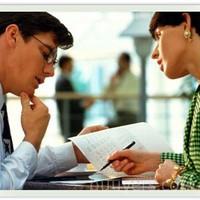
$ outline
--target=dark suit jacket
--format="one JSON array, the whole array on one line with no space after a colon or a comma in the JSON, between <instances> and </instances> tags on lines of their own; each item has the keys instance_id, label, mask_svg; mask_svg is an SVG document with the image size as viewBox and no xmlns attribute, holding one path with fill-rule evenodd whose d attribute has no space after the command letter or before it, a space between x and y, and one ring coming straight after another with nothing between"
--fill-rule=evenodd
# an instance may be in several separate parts
<instances>
[{"instance_id":1,"label":"dark suit jacket","mask_svg":"<svg viewBox=\"0 0 200 200\"><path fill-rule=\"evenodd\" d=\"M69 121L70 127L69 126L70 135L70 136L74 136L78 134L83 127L84 113L84 109L81 105L81 100L61 100L57 100L57 105L60 115L60 123L62 131L63 136L65 136L65 134L69 134L69 133L64 132L67 130L63 130L64 128L64 123L66 123L64 120L64 114L68 114ZM56 92L75 92L74 88L69 79L65 76L61 74L58 78L56 82ZM69 105L69 113L64 113L64 105L66 102L67 101L68 101Z\"/></svg>"}]
</instances>

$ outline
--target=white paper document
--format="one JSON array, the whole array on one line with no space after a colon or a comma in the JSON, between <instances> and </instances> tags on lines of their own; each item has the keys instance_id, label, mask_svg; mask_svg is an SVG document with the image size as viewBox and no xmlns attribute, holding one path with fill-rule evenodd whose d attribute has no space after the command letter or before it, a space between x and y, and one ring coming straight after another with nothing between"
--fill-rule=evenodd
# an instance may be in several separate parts
<instances>
[{"instance_id":1,"label":"white paper document","mask_svg":"<svg viewBox=\"0 0 200 200\"><path fill-rule=\"evenodd\" d=\"M144 180L146 179L142 180L136 179L137 180L131 179L133 180L125 180L127 179L123 180L122 178L122 185L158 185L158 182L155 180L154 179L150 180Z\"/></svg>"},{"instance_id":2,"label":"white paper document","mask_svg":"<svg viewBox=\"0 0 200 200\"><path fill-rule=\"evenodd\" d=\"M166 142L164 137L156 132L151 126L146 123L142 122L143 123L138 123L129 125L112 128L92 133L80 136L69 138L73 143L78 146L78 147L86 157L94 166L98 172L107 162L107 157L115 151L117 150L121 150L131 143L131 142L135 141L135 145L130 148L131 149L144 150L158 152L172 152L172 150ZM100 172L101 173L109 178L114 178L128 176L122 172L116 172L109 166Z\"/></svg>"}]
</instances>

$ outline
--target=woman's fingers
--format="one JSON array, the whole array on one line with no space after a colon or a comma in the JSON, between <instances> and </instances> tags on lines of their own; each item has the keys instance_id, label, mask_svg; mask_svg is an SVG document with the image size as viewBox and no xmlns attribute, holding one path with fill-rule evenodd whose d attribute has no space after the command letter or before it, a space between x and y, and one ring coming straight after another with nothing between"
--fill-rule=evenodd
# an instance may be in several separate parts
<instances>
[{"instance_id":1,"label":"woman's fingers","mask_svg":"<svg viewBox=\"0 0 200 200\"><path fill-rule=\"evenodd\" d=\"M127 174L129 174L130 170L134 168L134 163L132 162L130 162L128 163L120 170Z\"/></svg>"},{"instance_id":2,"label":"woman's fingers","mask_svg":"<svg viewBox=\"0 0 200 200\"><path fill-rule=\"evenodd\" d=\"M124 165L127 165L129 161L127 160L129 159L125 159L121 161L117 161L113 162L113 168L117 171L122 171L122 168L126 166Z\"/></svg>"},{"instance_id":3,"label":"woman's fingers","mask_svg":"<svg viewBox=\"0 0 200 200\"><path fill-rule=\"evenodd\" d=\"M132 159L133 155L133 150L127 149L126 150L118 151L114 152L108 159L109 160L120 160L122 158L126 158L130 160Z\"/></svg>"}]
</instances>

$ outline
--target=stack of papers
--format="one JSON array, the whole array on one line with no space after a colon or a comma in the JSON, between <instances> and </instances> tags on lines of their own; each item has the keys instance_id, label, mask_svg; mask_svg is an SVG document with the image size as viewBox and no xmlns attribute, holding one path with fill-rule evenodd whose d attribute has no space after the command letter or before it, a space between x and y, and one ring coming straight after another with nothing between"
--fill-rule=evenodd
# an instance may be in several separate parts
<instances>
[{"instance_id":1,"label":"stack of papers","mask_svg":"<svg viewBox=\"0 0 200 200\"><path fill-rule=\"evenodd\" d=\"M128 145L133 141L135 141L135 145L130 148L133 150L141 150L157 152L172 152L172 150L166 142L165 138L160 134L155 131L151 126L146 123L142 122L143 123L138 123L104 130L88 134L74 137L70 138L70 139L82 152L88 160L92 163L99 173L106 177L110 179L121 177L126 177L127 175L122 172L117 172L110 166L101 171L99 171L107 162L107 157L115 151L117 150L121 150ZM94 179L99 176L97 176L93 179Z\"/></svg>"}]
</instances>

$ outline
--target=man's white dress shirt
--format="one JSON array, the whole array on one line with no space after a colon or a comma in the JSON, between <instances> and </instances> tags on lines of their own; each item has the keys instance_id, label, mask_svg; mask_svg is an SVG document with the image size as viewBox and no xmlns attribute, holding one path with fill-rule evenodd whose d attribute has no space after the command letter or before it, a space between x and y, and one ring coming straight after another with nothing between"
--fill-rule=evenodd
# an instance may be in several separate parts
<instances>
[{"instance_id":1,"label":"man's white dress shirt","mask_svg":"<svg viewBox=\"0 0 200 200\"><path fill-rule=\"evenodd\" d=\"M22 141L21 143L14 151L11 155L5 156L5 151L4 146L2 141L3 125L3 117L1 112L0 115L0 189L22 189L24 184L26 180L31 178L36 175L48 176L52 176L58 173L69 169L76 166L77 162L71 141L62 145L58 147L52 147L48 146L41 149L38 153L32 144L26 141ZM1 84L0 85L0 110L4 103L4 97ZM17 134L16 132L11 134Z\"/></svg>"}]
</instances>

